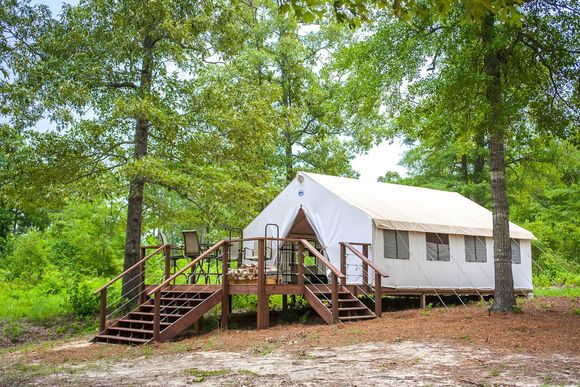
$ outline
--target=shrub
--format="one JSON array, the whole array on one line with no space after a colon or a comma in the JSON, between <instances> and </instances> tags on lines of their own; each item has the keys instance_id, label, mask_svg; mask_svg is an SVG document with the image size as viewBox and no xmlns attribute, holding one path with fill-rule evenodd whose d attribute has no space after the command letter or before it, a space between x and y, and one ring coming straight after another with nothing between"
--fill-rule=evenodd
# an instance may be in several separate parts
<instances>
[{"instance_id":1,"label":"shrub","mask_svg":"<svg viewBox=\"0 0 580 387\"><path fill-rule=\"evenodd\" d=\"M29 232L16 238L13 243L13 251L8 254L3 265L7 271L7 275L8 279L19 279L29 283L35 283L41 280L48 266L49 246L43 234L39 230L31 229Z\"/></svg>"},{"instance_id":2,"label":"shrub","mask_svg":"<svg viewBox=\"0 0 580 387\"><path fill-rule=\"evenodd\" d=\"M22 337L24 333L24 329L22 325L19 321L15 320L9 320L5 322L3 329L3 335L11 342L16 342Z\"/></svg>"},{"instance_id":3,"label":"shrub","mask_svg":"<svg viewBox=\"0 0 580 387\"><path fill-rule=\"evenodd\" d=\"M80 281L79 276L75 276L67 285L65 296L65 306L76 318L87 318L95 316L99 309L99 301L97 297L93 295L87 283Z\"/></svg>"}]
</instances>

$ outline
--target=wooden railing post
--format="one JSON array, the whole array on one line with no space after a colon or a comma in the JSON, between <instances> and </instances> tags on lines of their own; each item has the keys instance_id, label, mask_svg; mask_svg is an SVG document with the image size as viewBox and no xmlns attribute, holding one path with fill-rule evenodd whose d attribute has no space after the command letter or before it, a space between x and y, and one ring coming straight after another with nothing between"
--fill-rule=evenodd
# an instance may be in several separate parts
<instances>
[{"instance_id":1,"label":"wooden railing post","mask_svg":"<svg viewBox=\"0 0 580 387\"><path fill-rule=\"evenodd\" d=\"M375 272L375 281L374 285L375 295L374 294L375 300L375 313L377 317L381 317L382 313L382 276L376 270Z\"/></svg>"},{"instance_id":2,"label":"wooden railing post","mask_svg":"<svg viewBox=\"0 0 580 387\"><path fill-rule=\"evenodd\" d=\"M171 254L171 247L168 243L165 247L164 251L165 265L165 279L168 279L171 275L170 270L171 272L171 264L170 260Z\"/></svg>"},{"instance_id":3,"label":"wooden railing post","mask_svg":"<svg viewBox=\"0 0 580 387\"><path fill-rule=\"evenodd\" d=\"M222 256L222 293L221 316L221 328L227 331L228 325L228 314L230 310L229 282L228 269L229 271L229 248L230 244L225 240L222 247L223 251Z\"/></svg>"},{"instance_id":4,"label":"wooden railing post","mask_svg":"<svg viewBox=\"0 0 580 387\"><path fill-rule=\"evenodd\" d=\"M138 267L139 285L138 289L139 293L139 295L138 299L140 304L144 302L145 300L144 294L145 288L145 262L141 262ZM143 259L146 255L146 248L141 246L140 251L140 261L144 260Z\"/></svg>"},{"instance_id":5,"label":"wooden railing post","mask_svg":"<svg viewBox=\"0 0 580 387\"><path fill-rule=\"evenodd\" d=\"M158 342L160 337L160 301L161 291L159 290L155 292L154 297L154 306L153 329L153 340Z\"/></svg>"},{"instance_id":6,"label":"wooden railing post","mask_svg":"<svg viewBox=\"0 0 580 387\"><path fill-rule=\"evenodd\" d=\"M335 324L338 322L339 308L338 302L339 298L338 289L339 289L338 284L338 279L336 275L337 274L332 273L331 275L332 297L332 319Z\"/></svg>"},{"instance_id":7,"label":"wooden railing post","mask_svg":"<svg viewBox=\"0 0 580 387\"><path fill-rule=\"evenodd\" d=\"M346 287L347 282L346 271L346 248L343 243L340 243L340 267L341 273L345 275L345 276L342 280L342 285Z\"/></svg>"},{"instance_id":8,"label":"wooden railing post","mask_svg":"<svg viewBox=\"0 0 580 387\"><path fill-rule=\"evenodd\" d=\"M100 316L99 314L100 320L100 330L101 332L105 330L106 328L106 323L107 295L107 288L103 288L101 291L100 296Z\"/></svg>"},{"instance_id":9,"label":"wooden railing post","mask_svg":"<svg viewBox=\"0 0 580 387\"><path fill-rule=\"evenodd\" d=\"M269 298L266 293L265 284L266 277L265 274L265 239L261 238L262 239L258 239L258 296L257 325L257 329L264 329L268 328L269 324Z\"/></svg>"},{"instance_id":10,"label":"wooden railing post","mask_svg":"<svg viewBox=\"0 0 580 387\"><path fill-rule=\"evenodd\" d=\"M298 257L297 278L297 284L303 286L304 284L304 245L300 242L298 242L298 247L297 245L298 250L297 253Z\"/></svg>"}]
</instances>

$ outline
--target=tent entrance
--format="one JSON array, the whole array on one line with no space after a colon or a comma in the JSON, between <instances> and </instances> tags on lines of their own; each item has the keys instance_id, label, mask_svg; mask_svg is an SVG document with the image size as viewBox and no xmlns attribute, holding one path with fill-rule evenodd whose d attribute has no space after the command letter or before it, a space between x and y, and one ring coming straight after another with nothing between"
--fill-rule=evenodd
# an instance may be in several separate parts
<instances>
[{"instance_id":1,"label":"tent entrance","mask_svg":"<svg viewBox=\"0 0 580 387\"><path fill-rule=\"evenodd\" d=\"M302 208L300 208L289 231L287 236L288 238L305 239L309 241L314 241L318 242L317 238L316 233L307 218L306 214Z\"/></svg>"},{"instance_id":2,"label":"tent entrance","mask_svg":"<svg viewBox=\"0 0 580 387\"><path fill-rule=\"evenodd\" d=\"M297 242L284 242L280 248L278 266L278 272L283 273L281 277L282 283L297 283L297 265L298 261L297 246ZM310 223L304 210L300 208L285 238L298 239L304 239L308 241L320 252L322 244L321 244L314 229ZM306 255L304 268L305 274L312 283L319 282L326 283L327 281L323 268L316 258Z\"/></svg>"}]
</instances>

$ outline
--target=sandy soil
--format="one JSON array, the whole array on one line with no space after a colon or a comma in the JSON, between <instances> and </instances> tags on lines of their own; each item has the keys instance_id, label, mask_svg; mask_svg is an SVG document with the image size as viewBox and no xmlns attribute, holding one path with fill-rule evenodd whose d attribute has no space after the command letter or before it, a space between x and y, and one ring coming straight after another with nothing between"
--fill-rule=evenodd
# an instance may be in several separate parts
<instances>
[{"instance_id":1,"label":"sandy soil","mask_svg":"<svg viewBox=\"0 0 580 387\"><path fill-rule=\"evenodd\" d=\"M311 386L320 385L346 386L377 385L522 385L562 384L577 385L580 381L580 358L559 355L541 356L500 354L487 350L478 350L469 346L452 346L439 343L427 343L403 341L396 343L371 343L342 347L320 347L307 350L295 350L281 349L266 353L257 353L252 351L236 352L206 351L164 356L147 359L143 357L113 364L99 363L88 369L77 369L74 365L68 366L50 375L31 381L35 384L48 385L77 384L97 386L141 385L166 385L179 386L197 383L204 385L263 385L274 386L297 385Z\"/></svg>"},{"instance_id":2,"label":"sandy soil","mask_svg":"<svg viewBox=\"0 0 580 387\"><path fill-rule=\"evenodd\" d=\"M477 305L427 311L414 310L388 313L381 319L335 326L319 325L279 325L263 331L243 330L217 331L185 338L176 342L136 347L130 347L87 343L88 337L69 342L59 342L0 353L0 384L29 384L52 385L70 384L99 385L183 385L195 382L205 385L486 385L494 384L511 385L580 385L580 318L577 314L579 300L563 299L538 299L524 303L522 314L488 315L486 309Z\"/></svg>"}]
</instances>

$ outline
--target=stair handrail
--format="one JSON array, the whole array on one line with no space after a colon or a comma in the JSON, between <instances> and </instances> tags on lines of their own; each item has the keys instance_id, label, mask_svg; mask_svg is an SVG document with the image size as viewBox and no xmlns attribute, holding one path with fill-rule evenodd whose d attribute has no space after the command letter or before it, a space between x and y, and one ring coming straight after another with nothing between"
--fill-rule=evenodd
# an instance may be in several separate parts
<instances>
[{"instance_id":1,"label":"stair handrail","mask_svg":"<svg viewBox=\"0 0 580 387\"><path fill-rule=\"evenodd\" d=\"M188 269L192 267L200 261L221 247L225 240L222 240L211 247L189 263L177 272L173 274L173 275L166 279L160 284L146 293L146 296L149 296L153 294L158 292L165 287L172 281L184 273Z\"/></svg>"},{"instance_id":2,"label":"stair handrail","mask_svg":"<svg viewBox=\"0 0 580 387\"><path fill-rule=\"evenodd\" d=\"M387 278L390 276L376 266L374 262L370 260L362 254L362 253L352 246L352 244L348 242L340 242L339 244L343 245L369 266L376 272L377 272L383 277Z\"/></svg>"},{"instance_id":3,"label":"stair handrail","mask_svg":"<svg viewBox=\"0 0 580 387\"><path fill-rule=\"evenodd\" d=\"M157 248L151 253L143 258L126 270L119 274L104 285L99 288L92 293L95 295L106 289L121 278L131 271L135 269L154 256L169 246L169 244L165 244L158 247L156 246L148 246L144 247L145 249L155 247Z\"/></svg>"},{"instance_id":4,"label":"stair handrail","mask_svg":"<svg viewBox=\"0 0 580 387\"><path fill-rule=\"evenodd\" d=\"M305 239L301 239L300 242L303 246L328 268L332 272L330 273L331 281L331 294L332 298L331 302L332 308L332 317L333 323L339 322L338 296L339 288L339 282L344 282L346 277L343 273L342 273L331 263ZM301 262L302 266L305 267L304 262Z\"/></svg>"},{"instance_id":5,"label":"stair handrail","mask_svg":"<svg viewBox=\"0 0 580 387\"><path fill-rule=\"evenodd\" d=\"M316 258L324 263L331 271L336 276L341 279L345 278L345 275L342 273L331 263L313 246L307 240L303 239L299 240L304 246L304 247L312 253Z\"/></svg>"},{"instance_id":6,"label":"stair handrail","mask_svg":"<svg viewBox=\"0 0 580 387\"><path fill-rule=\"evenodd\" d=\"M375 274L374 285L375 315L380 318L382 314L382 277L388 278L389 276L375 265L375 263L370 260L362 253L353 246L352 243L346 242L340 242L341 250L341 269L345 271L346 275L346 249L350 250L356 256L363 261L363 283L368 275L368 266L373 269ZM366 254L368 251L368 244L362 244ZM346 276L343 284L346 285ZM366 286L369 286L367 282Z\"/></svg>"}]
</instances>

